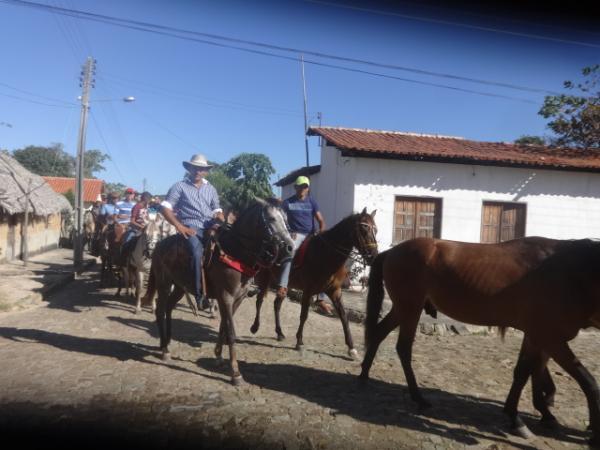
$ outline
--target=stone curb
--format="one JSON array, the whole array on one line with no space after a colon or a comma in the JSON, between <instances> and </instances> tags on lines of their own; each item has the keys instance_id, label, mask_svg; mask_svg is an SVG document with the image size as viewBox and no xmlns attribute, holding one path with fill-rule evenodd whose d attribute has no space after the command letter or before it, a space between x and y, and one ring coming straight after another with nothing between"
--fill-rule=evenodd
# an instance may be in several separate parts
<instances>
[{"instance_id":1,"label":"stone curb","mask_svg":"<svg viewBox=\"0 0 600 450\"><path fill-rule=\"evenodd\" d=\"M448 323L431 319L432 320L420 321L418 331L427 335L437 335L441 336L448 335L498 335L497 329L493 327L471 325L453 321ZM349 321L360 324L364 324L366 313L345 305L346 313ZM288 298L296 303L301 303L301 294L297 291L293 290L288 293ZM311 309L315 312L332 319L338 319L338 314L334 311L334 316L328 316L320 312L317 307L311 304Z\"/></svg>"}]
</instances>

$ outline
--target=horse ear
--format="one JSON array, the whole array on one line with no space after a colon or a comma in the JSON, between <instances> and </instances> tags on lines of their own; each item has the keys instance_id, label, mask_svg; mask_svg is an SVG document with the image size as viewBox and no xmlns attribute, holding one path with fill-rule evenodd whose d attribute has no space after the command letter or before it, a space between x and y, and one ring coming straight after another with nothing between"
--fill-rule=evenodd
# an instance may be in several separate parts
<instances>
[{"instance_id":1,"label":"horse ear","mask_svg":"<svg viewBox=\"0 0 600 450\"><path fill-rule=\"evenodd\" d=\"M366 207L362 210L361 214L367 214L367 207Z\"/></svg>"},{"instance_id":2,"label":"horse ear","mask_svg":"<svg viewBox=\"0 0 600 450\"><path fill-rule=\"evenodd\" d=\"M370 214L372 218L374 218L377 210L375 210L377 209L373 210Z\"/></svg>"},{"instance_id":3,"label":"horse ear","mask_svg":"<svg viewBox=\"0 0 600 450\"><path fill-rule=\"evenodd\" d=\"M257 203L263 206L266 206L267 204L267 202L263 199L259 197L255 196L254 199Z\"/></svg>"}]
</instances>

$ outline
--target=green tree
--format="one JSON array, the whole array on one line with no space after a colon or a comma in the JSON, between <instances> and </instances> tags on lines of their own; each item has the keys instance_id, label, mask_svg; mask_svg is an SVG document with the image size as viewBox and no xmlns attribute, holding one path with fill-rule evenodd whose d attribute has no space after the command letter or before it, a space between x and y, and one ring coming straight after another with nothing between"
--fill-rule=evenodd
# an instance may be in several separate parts
<instances>
[{"instance_id":1,"label":"green tree","mask_svg":"<svg viewBox=\"0 0 600 450\"><path fill-rule=\"evenodd\" d=\"M275 173L274 169L269 158L265 154L251 153L242 153L217 168L232 181L232 184L225 184L226 188L221 195L225 202L235 209L239 211L245 208L252 202L255 197L267 198L273 196L270 180L270 176Z\"/></svg>"},{"instance_id":2,"label":"green tree","mask_svg":"<svg viewBox=\"0 0 600 450\"><path fill-rule=\"evenodd\" d=\"M117 182L108 182L106 183L105 184L105 192L108 193L116 192L121 196L123 195L125 190L127 186L121 183Z\"/></svg>"},{"instance_id":3,"label":"green tree","mask_svg":"<svg viewBox=\"0 0 600 450\"><path fill-rule=\"evenodd\" d=\"M63 150L63 144L55 143L49 147L37 146L28 146L24 148L13 150L13 157L27 169L36 174L44 176L50 176L73 177L75 168L74 163L74 158Z\"/></svg>"},{"instance_id":4,"label":"green tree","mask_svg":"<svg viewBox=\"0 0 600 450\"><path fill-rule=\"evenodd\" d=\"M514 142L515 144L526 145L537 145L542 146L546 145L546 142L544 138L539 136L526 135L522 135L522 136L515 140Z\"/></svg>"},{"instance_id":5,"label":"green tree","mask_svg":"<svg viewBox=\"0 0 600 450\"><path fill-rule=\"evenodd\" d=\"M547 119L551 119L547 126L557 135L552 140L552 145L581 148L600 149L600 89L600 64L582 69L582 73L585 79L582 83L575 83L571 81L564 81L564 87L576 93L569 95L564 94L553 96L546 96L542 107L538 113Z\"/></svg>"},{"instance_id":6,"label":"green tree","mask_svg":"<svg viewBox=\"0 0 600 450\"><path fill-rule=\"evenodd\" d=\"M23 166L33 173L44 176L74 177L76 173L75 166L76 158L64 151L62 143L55 143L48 147L40 146L28 146L22 149L18 149L14 150L13 155ZM85 152L84 161L84 178L95 178L94 173L105 170L105 167L101 164L105 161L110 160L110 157L99 150L94 149Z\"/></svg>"},{"instance_id":7,"label":"green tree","mask_svg":"<svg viewBox=\"0 0 600 450\"><path fill-rule=\"evenodd\" d=\"M72 190L68 190L64 195L67 199L73 208L75 207L75 196L73 191Z\"/></svg>"},{"instance_id":8,"label":"green tree","mask_svg":"<svg viewBox=\"0 0 600 450\"><path fill-rule=\"evenodd\" d=\"M100 172L106 170L102 163L111 159L109 155L102 153L100 150L94 149L92 150L86 150L84 157L84 178L96 178L94 175L95 172Z\"/></svg>"},{"instance_id":9,"label":"green tree","mask_svg":"<svg viewBox=\"0 0 600 450\"><path fill-rule=\"evenodd\" d=\"M211 164L215 164L215 166L209 173L207 177L208 181L213 185L219 194L220 201L223 208L228 209L235 208L230 202L229 199L232 195L232 191L236 188L235 182L228 175L224 173L220 165L211 162Z\"/></svg>"}]
</instances>

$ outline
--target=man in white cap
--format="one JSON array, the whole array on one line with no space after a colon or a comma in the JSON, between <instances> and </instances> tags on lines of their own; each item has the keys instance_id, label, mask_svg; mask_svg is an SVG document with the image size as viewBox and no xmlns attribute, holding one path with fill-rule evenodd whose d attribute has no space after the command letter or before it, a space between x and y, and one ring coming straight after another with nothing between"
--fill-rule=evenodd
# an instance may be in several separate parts
<instances>
[{"instance_id":1,"label":"man in white cap","mask_svg":"<svg viewBox=\"0 0 600 450\"><path fill-rule=\"evenodd\" d=\"M205 309L207 305L207 299L203 299L202 292L202 282L200 270L203 252L202 236L204 230L210 223L214 219L224 220L223 214L216 189L205 178L209 171L213 167L201 153L192 156L191 160L181 163L188 172L183 180L176 183L170 188L165 199L161 204L164 217L187 239L188 245L193 256L192 261L192 269L195 279L195 297L199 308Z\"/></svg>"},{"instance_id":2,"label":"man in white cap","mask_svg":"<svg viewBox=\"0 0 600 450\"><path fill-rule=\"evenodd\" d=\"M322 233L325 229L326 225L317 203L309 193L310 181L308 177L304 176L298 176L294 184L296 194L283 201L282 205L282 209L286 212L291 236L294 242L295 251L297 250L308 235L315 233ZM292 259L283 263L277 293L277 297L282 299L286 297L289 278L292 263ZM326 302L324 293L319 293L316 304L323 313L327 315L332 315L332 307ZM315 219L318 224L319 228L317 232L315 226Z\"/></svg>"}]
</instances>

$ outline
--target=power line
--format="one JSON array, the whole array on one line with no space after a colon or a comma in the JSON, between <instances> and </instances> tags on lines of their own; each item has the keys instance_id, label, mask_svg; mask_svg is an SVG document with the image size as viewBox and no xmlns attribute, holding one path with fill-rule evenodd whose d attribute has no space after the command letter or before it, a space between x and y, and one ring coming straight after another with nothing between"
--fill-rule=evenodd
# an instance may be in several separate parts
<instances>
[{"instance_id":1,"label":"power line","mask_svg":"<svg viewBox=\"0 0 600 450\"><path fill-rule=\"evenodd\" d=\"M151 88L140 87L141 82L127 82L121 81L112 76L105 75L97 77L100 79L111 78L111 82L124 85L134 85L139 90L155 95L183 101L187 103L194 103L219 108L248 111L256 113L283 116L301 116L301 112L287 112L283 109L280 111L267 109L267 107L249 105L240 103L231 102L224 100L214 100L233 104L232 105L224 104L218 104L204 100L195 100L195 98L204 98L191 93L184 93L162 88L153 87Z\"/></svg>"},{"instance_id":2,"label":"power line","mask_svg":"<svg viewBox=\"0 0 600 450\"><path fill-rule=\"evenodd\" d=\"M13 95L0 92L0 95L11 98L36 104L52 107L70 108L74 108L76 106L72 106L57 104L51 104L42 102Z\"/></svg>"},{"instance_id":3,"label":"power line","mask_svg":"<svg viewBox=\"0 0 600 450\"><path fill-rule=\"evenodd\" d=\"M96 120L94 113L90 109L90 115L98 133L110 157L110 159L114 166L117 172L119 177L123 184L127 184L116 162L100 128Z\"/></svg>"},{"instance_id":4,"label":"power line","mask_svg":"<svg viewBox=\"0 0 600 450\"><path fill-rule=\"evenodd\" d=\"M582 41L577 41L568 39L556 38L528 33L516 32L488 27L457 22L447 20L424 17L415 15L405 14L387 11L350 5L341 4L322 0L303 0L312 3L325 5L333 7L342 8L372 13L375 14L393 16L425 22L456 26L481 31L500 33L514 36L523 37L540 40L544 40L567 44L584 46L594 48L600 48L600 44L596 44Z\"/></svg>"},{"instance_id":5,"label":"power line","mask_svg":"<svg viewBox=\"0 0 600 450\"><path fill-rule=\"evenodd\" d=\"M530 92L543 93L551 95L558 95L557 92L536 88L521 86L509 83L498 82L437 72L391 64L387 64L329 54L302 49L275 45L189 30L103 15L77 10L49 6L22 0L0 0L2 2L16 4L32 8L57 11L58 13L78 18L96 21L126 28L174 37L181 39L188 40L255 53L297 61L297 57L293 58L241 47L192 38L172 33L181 33L189 35L194 35L241 44L261 47L286 52L300 53L318 57L394 70L399 70L424 75L446 78L456 80ZM437 87L444 87L442 84Z\"/></svg>"},{"instance_id":6,"label":"power line","mask_svg":"<svg viewBox=\"0 0 600 450\"><path fill-rule=\"evenodd\" d=\"M3 86L16 91L19 92L29 95L56 102L63 103L67 105L73 106L77 106L77 104L76 103L67 101L38 94L9 85L3 82L0 82L0 86Z\"/></svg>"}]
</instances>

